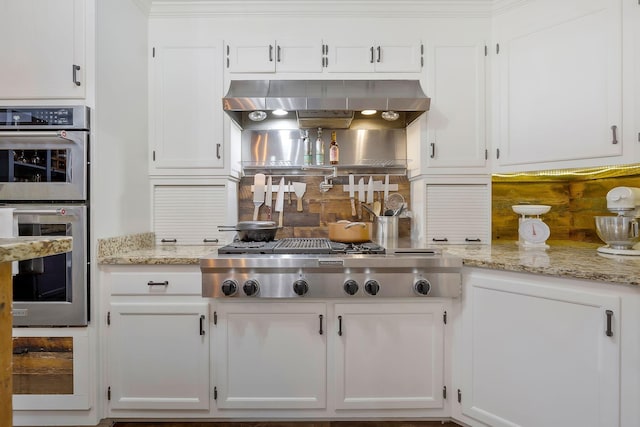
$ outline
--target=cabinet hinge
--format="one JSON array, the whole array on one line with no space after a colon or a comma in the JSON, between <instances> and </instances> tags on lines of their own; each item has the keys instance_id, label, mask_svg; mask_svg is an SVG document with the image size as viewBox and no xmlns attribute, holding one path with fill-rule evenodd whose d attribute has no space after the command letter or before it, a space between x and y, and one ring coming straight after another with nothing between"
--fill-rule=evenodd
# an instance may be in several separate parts
<instances>
[{"instance_id":1,"label":"cabinet hinge","mask_svg":"<svg viewBox=\"0 0 640 427\"><path fill-rule=\"evenodd\" d=\"M461 391L459 388L457 391L457 399L459 403L461 403L462 395Z\"/></svg>"},{"instance_id":2,"label":"cabinet hinge","mask_svg":"<svg viewBox=\"0 0 640 427\"><path fill-rule=\"evenodd\" d=\"M499 48L499 43L497 43L496 46L496 54L499 54L500 46Z\"/></svg>"},{"instance_id":3,"label":"cabinet hinge","mask_svg":"<svg viewBox=\"0 0 640 427\"><path fill-rule=\"evenodd\" d=\"M214 387L213 397L215 401L216 400L217 400L218 393L217 391L217 387Z\"/></svg>"},{"instance_id":4,"label":"cabinet hinge","mask_svg":"<svg viewBox=\"0 0 640 427\"><path fill-rule=\"evenodd\" d=\"M445 386L443 386L443 399L446 399L447 397L447 387Z\"/></svg>"},{"instance_id":5,"label":"cabinet hinge","mask_svg":"<svg viewBox=\"0 0 640 427\"><path fill-rule=\"evenodd\" d=\"M217 321L218 315L217 317L217 312L214 311L213 316L213 321L214 325L217 325Z\"/></svg>"},{"instance_id":6,"label":"cabinet hinge","mask_svg":"<svg viewBox=\"0 0 640 427\"><path fill-rule=\"evenodd\" d=\"M110 402L111 398L111 388L109 385L107 392L107 400L109 400Z\"/></svg>"},{"instance_id":7,"label":"cabinet hinge","mask_svg":"<svg viewBox=\"0 0 640 427\"><path fill-rule=\"evenodd\" d=\"M155 47L153 47L152 50L152 57L155 58Z\"/></svg>"},{"instance_id":8,"label":"cabinet hinge","mask_svg":"<svg viewBox=\"0 0 640 427\"><path fill-rule=\"evenodd\" d=\"M488 56L488 48L486 44L484 47L484 55L487 56Z\"/></svg>"},{"instance_id":9,"label":"cabinet hinge","mask_svg":"<svg viewBox=\"0 0 640 427\"><path fill-rule=\"evenodd\" d=\"M111 317L111 315L109 311L107 314L107 325L110 325Z\"/></svg>"},{"instance_id":10,"label":"cabinet hinge","mask_svg":"<svg viewBox=\"0 0 640 427\"><path fill-rule=\"evenodd\" d=\"M447 311L444 311L443 316L443 320L444 324L447 324Z\"/></svg>"}]
</instances>

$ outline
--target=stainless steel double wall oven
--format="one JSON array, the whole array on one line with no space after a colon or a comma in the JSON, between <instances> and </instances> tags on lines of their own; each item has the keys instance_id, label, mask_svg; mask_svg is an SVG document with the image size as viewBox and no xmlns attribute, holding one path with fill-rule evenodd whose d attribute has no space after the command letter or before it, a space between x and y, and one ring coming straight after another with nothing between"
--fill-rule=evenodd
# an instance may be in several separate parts
<instances>
[{"instance_id":1,"label":"stainless steel double wall oven","mask_svg":"<svg viewBox=\"0 0 640 427\"><path fill-rule=\"evenodd\" d=\"M3 207L13 208L19 236L73 236L72 252L19 262L17 274L13 276L13 326L85 326L89 319L88 301L89 289L88 235L89 171L89 109L84 106L49 106L27 107L0 106L0 202Z\"/></svg>"}]
</instances>

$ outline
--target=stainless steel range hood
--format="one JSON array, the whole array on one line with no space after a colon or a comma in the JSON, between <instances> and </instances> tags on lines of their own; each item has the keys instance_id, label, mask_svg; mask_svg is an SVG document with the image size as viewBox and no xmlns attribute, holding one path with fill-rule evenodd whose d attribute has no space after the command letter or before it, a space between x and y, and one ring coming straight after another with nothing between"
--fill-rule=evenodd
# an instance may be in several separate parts
<instances>
[{"instance_id":1,"label":"stainless steel range hood","mask_svg":"<svg viewBox=\"0 0 640 427\"><path fill-rule=\"evenodd\" d=\"M348 129L354 117L364 110L376 110L378 119L382 112L392 111L398 113L399 119L404 121L404 127L430 108L430 98L426 97L418 80L232 80L227 94L223 99L223 109L239 125L244 128L247 122L249 113L256 111L264 111L269 119L273 110L281 109L296 113L299 128L313 128L318 127L340 129Z\"/></svg>"}]
</instances>

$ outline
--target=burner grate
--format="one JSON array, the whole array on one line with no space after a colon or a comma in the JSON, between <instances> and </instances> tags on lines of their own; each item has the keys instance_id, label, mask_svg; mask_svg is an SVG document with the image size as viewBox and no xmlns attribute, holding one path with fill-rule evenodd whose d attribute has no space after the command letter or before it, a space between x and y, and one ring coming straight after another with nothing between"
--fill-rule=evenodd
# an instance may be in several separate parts
<instances>
[{"instance_id":1,"label":"burner grate","mask_svg":"<svg viewBox=\"0 0 640 427\"><path fill-rule=\"evenodd\" d=\"M277 245L274 248L274 253L284 253L293 254L297 253L304 254L310 254L317 253L326 254L331 252L329 240L324 238L285 238L278 241Z\"/></svg>"}]
</instances>

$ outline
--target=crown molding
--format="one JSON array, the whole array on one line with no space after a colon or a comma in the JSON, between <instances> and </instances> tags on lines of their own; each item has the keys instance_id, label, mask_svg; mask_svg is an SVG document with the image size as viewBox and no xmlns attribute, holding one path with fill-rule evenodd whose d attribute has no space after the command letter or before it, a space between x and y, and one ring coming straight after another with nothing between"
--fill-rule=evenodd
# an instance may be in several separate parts
<instances>
[{"instance_id":1,"label":"crown molding","mask_svg":"<svg viewBox=\"0 0 640 427\"><path fill-rule=\"evenodd\" d=\"M151 12L151 8L152 0L132 0L132 1L142 12L145 16L149 16Z\"/></svg>"},{"instance_id":2,"label":"crown molding","mask_svg":"<svg viewBox=\"0 0 640 427\"><path fill-rule=\"evenodd\" d=\"M442 17L491 17L495 0L330 0L145 0L135 1L151 1L150 17L191 17L236 15L277 16L323 16L336 17L353 16L409 18ZM500 0L505 2L522 0Z\"/></svg>"}]
</instances>

